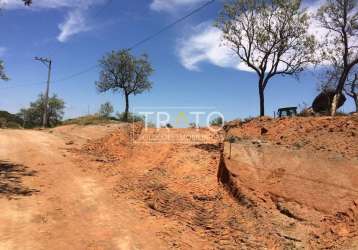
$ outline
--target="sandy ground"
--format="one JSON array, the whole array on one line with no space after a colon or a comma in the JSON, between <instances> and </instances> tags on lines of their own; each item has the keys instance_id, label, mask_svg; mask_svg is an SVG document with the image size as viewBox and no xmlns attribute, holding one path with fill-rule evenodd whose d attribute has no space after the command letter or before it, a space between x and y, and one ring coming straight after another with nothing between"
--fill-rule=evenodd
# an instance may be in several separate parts
<instances>
[{"instance_id":1,"label":"sandy ground","mask_svg":"<svg viewBox=\"0 0 358 250\"><path fill-rule=\"evenodd\" d=\"M126 201L114 202L109 189L111 188L100 176L86 174L76 163L74 158L68 150L77 139L71 136L71 141L64 140L73 129L67 128L63 131L59 130L54 134L39 131L0 130L0 194L0 249L91 249L158 249L159 244L148 228L143 227L142 221L136 213L132 211ZM98 129L108 133L111 128L91 127L94 137L99 136Z\"/></svg>"},{"instance_id":2,"label":"sandy ground","mask_svg":"<svg viewBox=\"0 0 358 250\"><path fill-rule=\"evenodd\" d=\"M358 249L357 209L358 167L355 160L348 157L336 157L329 152L312 152L303 148L297 149L249 138L238 140L232 147L232 156L228 158L228 144L220 144L222 138L206 129L175 129L158 131L154 130L141 131L139 126L110 125L106 126L67 126L45 131L0 130L0 249L317 249Z\"/></svg>"}]
</instances>

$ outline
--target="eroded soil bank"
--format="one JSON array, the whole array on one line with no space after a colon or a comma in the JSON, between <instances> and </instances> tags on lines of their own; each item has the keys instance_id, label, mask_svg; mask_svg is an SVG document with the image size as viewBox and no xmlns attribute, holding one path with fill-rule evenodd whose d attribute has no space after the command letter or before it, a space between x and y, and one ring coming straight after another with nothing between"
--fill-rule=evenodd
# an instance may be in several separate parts
<instances>
[{"instance_id":1,"label":"eroded soil bank","mask_svg":"<svg viewBox=\"0 0 358 250\"><path fill-rule=\"evenodd\" d=\"M185 136L185 143L172 140L161 143L146 140L150 138L168 138L166 130L159 131L153 130L142 131L140 127L111 125L89 127L67 126L48 131L0 131L0 157L3 161L0 167L0 249L318 249L357 249L357 162L352 158L337 156L329 152L317 152L311 150L291 148L258 138L236 136L237 141L233 144L231 158L228 159L228 144L223 145L220 136L205 129L171 129L171 139Z\"/></svg>"},{"instance_id":2,"label":"eroded soil bank","mask_svg":"<svg viewBox=\"0 0 358 250\"><path fill-rule=\"evenodd\" d=\"M235 142L231 144L231 154L229 143L225 143L224 160L221 165L221 179L231 194L242 204L251 207L264 217L266 221L274 225L279 234L290 240L293 246L299 248L324 249L358 249L358 243L358 138L356 134L358 130L358 121L356 116L338 117L334 119L328 117L283 119L258 118L247 122L232 122L227 128L228 136Z\"/></svg>"}]
</instances>

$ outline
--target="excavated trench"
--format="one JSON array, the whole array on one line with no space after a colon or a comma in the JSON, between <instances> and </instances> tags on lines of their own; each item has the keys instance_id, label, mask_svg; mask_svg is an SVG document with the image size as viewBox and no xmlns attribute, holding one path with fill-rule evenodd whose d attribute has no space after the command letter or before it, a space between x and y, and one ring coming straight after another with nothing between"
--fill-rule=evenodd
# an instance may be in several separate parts
<instances>
[{"instance_id":1,"label":"excavated trench","mask_svg":"<svg viewBox=\"0 0 358 250\"><path fill-rule=\"evenodd\" d=\"M232 156L228 157L230 147L228 143L221 145L217 176L218 180L239 205L249 208L259 218L252 218L253 222L274 226L277 234L292 244L293 249L311 247L315 248L356 249L358 241L357 235L358 229L358 208L357 203L358 187L357 162L340 159L331 160L325 155L315 155L307 151L292 150L261 142L247 140L232 144Z\"/></svg>"},{"instance_id":2,"label":"excavated trench","mask_svg":"<svg viewBox=\"0 0 358 250\"><path fill-rule=\"evenodd\" d=\"M232 157L228 159L228 144L218 139L206 144L183 144L167 143L163 144L141 143L132 143L132 137L122 131L114 134L90 146L91 152L99 152L98 156L119 157L113 161L108 161L120 175L114 190L118 199L134 200L142 206L140 210L144 217L154 218L157 224L177 229L173 231L160 229L158 235L169 244L174 244L178 247L187 248L191 247L236 249L241 246L250 249L265 249L269 247L279 249L300 249L310 247L316 249L331 247L338 249L350 249L357 241L357 208L355 200L358 181L358 167L349 161L339 160L332 161L325 157L319 157L306 152L288 150L277 146L249 140L232 144ZM138 128L135 133L135 138L142 138L144 132ZM202 246L194 245L193 241L204 242ZM183 134L184 130L173 130L173 132ZM206 129L199 133L209 133ZM335 168L340 168L338 174Z\"/></svg>"}]
</instances>

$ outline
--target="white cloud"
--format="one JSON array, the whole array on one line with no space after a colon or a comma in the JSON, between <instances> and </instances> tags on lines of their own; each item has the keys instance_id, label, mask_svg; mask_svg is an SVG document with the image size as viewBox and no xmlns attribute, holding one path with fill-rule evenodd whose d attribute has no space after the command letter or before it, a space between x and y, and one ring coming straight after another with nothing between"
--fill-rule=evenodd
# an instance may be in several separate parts
<instances>
[{"instance_id":1,"label":"white cloud","mask_svg":"<svg viewBox=\"0 0 358 250\"><path fill-rule=\"evenodd\" d=\"M84 32L90 30L91 28L87 23L84 10L78 8L69 12L67 16L65 21L58 26L61 32L60 33L57 37L58 41L62 42L66 42L70 37L81 32Z\"/></svg>"},{"instance_id":2,"label":"white cloud","mask_svg":"<svg viewBox=\"0 0 358 250\"><path fill-rule=\"evenodd\" d=\"M178 51L181 63L186 68L190 70L199 70L199 65L204 62L207 62L220 67L240 69L246 69L245 65L241 64L237 56L231 49L223 45L222 44L222 34L220 30L212 26L211 23L203 23L194 28L192 36L183 39L179 42L179 46Z\"/></svg>"},{"instance_id":3,"label":"white cloud","mask_svg":"<svg viewBox=\"0 0 358 250\"><path fill-rule=\"evenodd\" d=\"M177 9L178 8L194 5L206 1L204 0L153 0L153 1L150 6L152 10L159 11L173 11Z\"/></svg>"},{"instance_id":4,"label":"white cloud","mask_svg":"<svg viewBox=\"0 0 358 250\"><path fill-rule=\"evenodd\" d=\"M205 22L193 28L192 35L183 38L179 41L178 54L182 65L189 70L200 70L200 64L205 63L210 63L219 67L232 68L240 70L253 72L253 70L239 60L238 56L229 48L223 44L221 31L217 28L213 27L211 23ZM319 26L319 23L313 17L308 32L308 33L316 36L318 41L323 41L326 37L327 33L326 30ZM321 5L323 0L320 0L312 4L304 6L312 17L313 16Z\"/></svg>"},{"instance_id":5,"label":"white cloud","mask_svg":"<svg viewBox=\"0 0 358 250\"><path fill-rule=\"evenodd\" d=\"M88 24L87 11L91 6L98 5L104 3L104 0L37 0L33 1L33 5L30 7L25 7L21 0L0 0L2 8L10 10L19 8L28 10L49 9L62 9L67 11L65 21L58 25L60 32L56 39L61 42L65 42L72 36L82 32L89 31L92 27Z\"/></svg>"}]
</instances>

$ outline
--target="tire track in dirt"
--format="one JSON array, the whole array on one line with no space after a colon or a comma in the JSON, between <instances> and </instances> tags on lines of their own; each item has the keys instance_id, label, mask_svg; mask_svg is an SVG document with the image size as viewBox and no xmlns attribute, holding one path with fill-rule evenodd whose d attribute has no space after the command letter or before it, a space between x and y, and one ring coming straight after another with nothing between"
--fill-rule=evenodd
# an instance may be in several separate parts
<instances>
[{"instance_id":1,"label":"tire track in dirt","mask_svg":"<svg viewBox=\"0 0 358 250\"><path fill-rule=\"evenodd\" d=\"M155 249L157 244L149 232L139 229L140 219L127 207L125 202L116 204L108 190L108 186L103 183L104 179L98 176L84 173L76 160L68 150L69 146L59 137L46 132L34 131L24 131L0 130L0 158L15 164L20 164L36 172L36 175L19 177L18 182L25 186L38 189L38 193L27 196L15 195L5 196L0 194L0 249L79 249L133 249L142 248L144 244L147 249ZM0 176L0 180L4 179L9 176Z\"/></svg>"},{"instance_id":2,"label":"tire track in dirt","mask_svg":"<svg viewBox=\"0 0 358 250\"><path fill-rule=\"evenodd\" d=\"M131 150L117 162L101 163L97 169L106 173L103 169L114 169L115 174L111 176L114 187L113 191L118 202L129 200L132 208L142 214L143 220L143 225L148 225L148 221L152 222L151 229L162 242L165 249L265 249L286 244L279 235L275 235L274 227L258 221L253 222L258 215L247 207L238 205L217 182L217 173L220 156L219 138L209 134L208 130L198 130L198 134L207 134L209 139L212 136L212 140L205 143L194 142L185 144L169 143L145 143L139 138L140 143L130 144ZM125 151L129 145L125 145L113 143L113 139L117 135L112 135L99 145L99 152L106 152L105 155L111 155L111 152L118 152ZM173 133L185 134L186 130L173 130ZM143 137L149 137L144 130ZM262 231L269 231L269 233L262 235ZM104 150L103 145L109 146ZM90 149L95 151L95 147Z\"/></svg>"}]
</instances>

